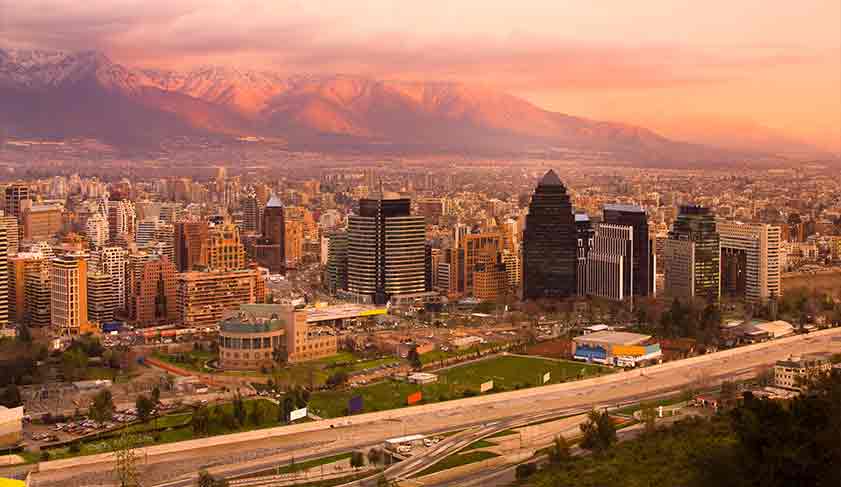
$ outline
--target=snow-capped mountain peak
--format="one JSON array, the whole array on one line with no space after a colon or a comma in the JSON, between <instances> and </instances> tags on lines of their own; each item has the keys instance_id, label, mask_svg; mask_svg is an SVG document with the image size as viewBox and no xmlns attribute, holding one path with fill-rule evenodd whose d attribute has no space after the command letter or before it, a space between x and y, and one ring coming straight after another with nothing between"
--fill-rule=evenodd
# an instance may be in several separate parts
<instances>
[{"instance_id":1,"label":"snow-capped mountain peak","mask_svg":"<svg viewBox=\"0 0 841 487\"><path fill-rule=\"evenodd\" d=\"M140 74L114 63L105 55L97 51L83 51L77 52L19 49L0 49L0 83L8 85L32 89L46 89L94 79L105 88L130 90L147 83Z\"/></svg>"}]
</instances>

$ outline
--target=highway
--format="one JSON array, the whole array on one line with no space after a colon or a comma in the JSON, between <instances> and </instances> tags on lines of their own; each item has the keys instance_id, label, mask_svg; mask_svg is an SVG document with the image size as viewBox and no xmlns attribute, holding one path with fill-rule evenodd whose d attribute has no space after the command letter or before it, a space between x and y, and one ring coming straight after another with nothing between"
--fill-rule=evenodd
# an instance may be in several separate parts
<instances>
[{"instance_id":1,"label":"highway","mask_svg":"<svg viewBox=\"0 0 841 487\"><path fill-rule=\"evenodd\" d=\"M290 426L142 448L140 452L146 463L144 469L152 478L151 485L185 486L194 481L197 469L209 465L212 473L226 476L263 467L288 463L293 456L296 460L374 445L388 438L417 433L430 433L467 428L499 421L511 421L529 416L535 417L550 411L577 410L650 398L659 394L730 377L746 376L789 355L816 352L841 352L841 327L715 353L637 370L617 373L592 379L393 410ZM111 469L112 455L104 454L42 463L40 471L34 478L36 487L85 485L86 479L100 477ZM260 450L276 453L244 461L238 460ZM395 470L395 475L403 476L406 472ZM192 471L184 472L191 466L196 466Z\"/></svg>"}]
</instances>

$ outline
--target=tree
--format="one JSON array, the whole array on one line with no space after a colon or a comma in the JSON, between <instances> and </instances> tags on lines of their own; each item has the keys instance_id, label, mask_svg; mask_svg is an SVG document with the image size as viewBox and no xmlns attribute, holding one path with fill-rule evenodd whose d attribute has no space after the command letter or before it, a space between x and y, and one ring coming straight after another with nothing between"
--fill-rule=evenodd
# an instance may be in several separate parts
<instances>
[{"instance_id":1,"label":"tree","mask_svg":"<svg viewBox=\"0 0 841 487\"><path fill-rule=\"evenodd\" d=\"M744 394L742 403L729 413L730 427L736 440L729 447L721 449L719 454L710 458L698 457L699 485L716 485L724 487L779 487L799 485L821 487L836 487L841 485L841 420L841 372L833 371L828 374L821 374L808 383L803 393L787 404L772 400L759 398L748 392Z\"/></svg>"},{"instance_id":2,"label":"tree","mask_svg":"<svg viewBox=\"0 0 841 487\"><path fill-rule=\"evenodd\" d=\"M275 348L272 352L272 358L275 363L279 365L287 362L288 356L287 352L283 349L279 348Z\"/></svg>"},{"instance_id":3,"label":"tree","mask_svg":"<svg viewBox=\"0 0 841 487\"><path fill-rule=\"evenodd\" d=\"M650 403L645 403L647 404L643 404L640 412L641 418L644 425L644 429L646 433L651 433L656 430L656 426L657 412L654 404Z\"/></svg>"},{"instance_id":4,"label":"tree","mask_svg":"<svg viewBox=\"0 0 841 487\"><path fill-rule=\"evenodd\" d=\"M732 405L737 399L738 391L737 387L735 383L731 381L723 381L720 387L720 402L724 407L728 407Z\"/></svg>"},{"instance_id":5,"label":"tree","mask_svg":"<svg viewBox=\"0 0 841 487\"><path fill-rule=\"evenodd\" d=\"M227 480L221 479L215 477L205 470L204 469L199 471L198 483L198 487L228 487L229 484Z\"/></svg>"},{"instance_id":6,"label":"tree","mask_svg":"<svg viewBox=\"0 0 841 487\"><path fill-rule=\"evenodd\" d=\"M194 434L202 436L207 434L209 427L209 410L205 405L201 405L194 408L192 416L191 423Z\"/></svg>"},{"instance_id":7,"label":"tree","mask_svg":"<svg viewBox=\"0 0 841 487\"><path fill-rule=\"evenodd\" d=\"M533 462L517 465L515 472L515 476L517 480L523 480L528 478L533 475L537 472L537 465Z\"/></svg>"},{"instance_id":8,"label":"tree","mask_svg":"<svg viewBox=\"0 0 841 487\"><path fill-rule=\"evenodd\" d=\"M247 417L247 412L245 408L245 404L241 395L238 391L234 397L232 404L233 414L237 421L240 426L245 425Z\"/></svg>"},{"instance_id":9,"label":"tree","mask_svg":"<svg viewBox=\"0 0 841 487\"><path fill-rule=\"evenodd\" d=\"M16 408L22 404L20 393L17 385L10 383L3 390L2 394L0 394L0 405L4 406L8 408Z\"/></svg>"},{"instance_id":10,"label":"tree","mask_svg":"<svg viewBox=\"0 0 841 487\"><path fill-rule=\"evenodd\" d=\"M18 328L18 340L23 343L28 344L32 342L31 332L28 326L20 324Z\"/></svg>"},{"instance_id":11,"label":"tree","mask_svg":"<svg viewBox=\"0 0 841 487\"><path fill-rule=\"evenodd\" d=\"M570 450L568 442L564 436L559 434L555 438L548 452L549 462L554 465L559 465L568 460L571 456Z\"/></svg>"},{"instance_id":12,"label":"tree","mask_svg":"<svg viewBox=\"0 0 841 487\"><path fill-rule=\"evenodd\" d=\"M213 476L209 474L206 470L200 470L198 476L198 487L213 487L214 481Z\"/></svg>"},{"instance_id":13,"label":"tree","mask_svg":"<svg viewBox=\"0 0 841 487\"><path fill-rule=\"evenodd\" d=\"M360 451L353 451L350 460L350 464L354 469L358 469L364 466L365 462L365 455Z\"/></svg>"},{"instance_id":14,"label":"tree","mask_svg":"<svg viewBox=\"0 0 841 487\"><path fill-rule=\"evenodd\" d=\"M88 354L80 348L75 347L69 349L62 354L62 370L65 380L73 381L83 378L89 363Z\"/></svg>"},{"instance_id":15,"label":"tree","mask_svg":"<svg viewBox=\"0 0 841 487\"><path fill-rule=\"evenodd\" d=\"M141 395L136 398L135 406L137 413L138 418L143 422L146 422L150 418L152 411L155 407L155 403L150 399L144 395Z\"/></svg>"},{"instance_id":16,"label":"tree","mask_svg":"<svg viewBox=\"0 0 841 487\"><path fill-rule=\"evenodd\" d=\"M768 386L774 384L774 375L775 375L773 367L766 366L764 367L760 367L757 373L756 378L758 385L763 386Z\"/></svg>"},{"instance_id":17,"label":"tree","mask_svg":"<svg viewBox=\"0 0 841 487\"><path fill-rule=\"evenodd\" d=\"M588 421L580 426L583 437L581 443L582 447L591 451L596 455L600 455L608 450L617 440L616 430L608 412L593 410L588 415Z\"/></svg>"},{"instance_id":18,"label":"tree","mask_svg":"<svg viewBox=\"0 0 841 487\"><path fill-rule=\"evenodd\" d=\"M377 465L383 463L384 455L382 450L378 448L372 448L368 450L367 457L368 463L372 465Z\"/></svg>"},{"instance_id":19,"label":"tree","mask_svg":"<svg viewBox=\"0 0 841 487\"><path fill-rule=\"evenodd\" d=\"M137 454L135 448L137 441L133 435L127 434L125 431L113 441L111 446L114 453L115 461L114 473L120 487L136 487L140 485L138 468L137 464L138 460Z\"/></svg>"},{"instance_id":20,"label":"tree","mask_svg":"<svg viewBox=\"0 0 841 487\"><path fill-rule=\"evenodd\" d=\"M103 389L95 396L90 407L89 414L92 419L98 422L104 422L109 420L113 417L114 405L112 395L109 389Z\"/></svg>"},{"instance_id":21,"label":"tree","mask_svg":"<svg viewBox=\"0 0 841 487\"><path fill-rule=\"evenodd\" d=\"M417 346L415 345L408 351L407 358L409 362L415 370L419 370L422 366L421 358L417 350Z\"/></svg>"},{"instance_id":22,"label":"tree","mask_svg":"<svg viewBox=\"0 0 841 487\"><path fill-rule=\"evenodd\" d=\"M349 375L343 370L339 370L328 377L326 381L327 385L332 388L344 385L347 381Z\"/></svg>"},{"instance_id":23,"label":"tree","mask_svg":"<svg viewBox=\"0 0 841 487\"><path fill-rule=\"evenodd\" d=\"M284 422L288 421L290 413L295 409L295 399L288 393L281 402L283 407L281 408L284 412Z\"/></svg>"}]
</instances>

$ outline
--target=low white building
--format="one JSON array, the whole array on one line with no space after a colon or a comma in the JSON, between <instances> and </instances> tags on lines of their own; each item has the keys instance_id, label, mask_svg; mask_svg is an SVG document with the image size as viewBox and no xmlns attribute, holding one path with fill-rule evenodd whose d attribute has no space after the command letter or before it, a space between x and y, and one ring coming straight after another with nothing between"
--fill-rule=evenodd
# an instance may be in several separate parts
<instances>
[{"instance_id":1,"label":"low white building","mask_svg":"<svg viewBox=\"0 0 841 487\"><path fill-rule=\"evenodd\" d=\"M0 406L0 447L10 447L18 444L22 438L23 420L23 407L11 408Z\"/></svg>"},{"instance_id":2,"label":"low white building","mask_svg":"<svg viewBox=\"0 0 841 487\"><path fill-rule=\"evenodd\" d=\"M466 349L484 343L484 339L480 337L474 336L468 336L466 337L456 338L451 341L451 343L455 348L460 349Z\"/></svg>"},{"instance_id":3,"label":"low white building","mask_svg":"<svg viewBox=\"0 0 841 487\"><path fill-rule=\"evenodd\" d=\"M434 374L422 372L417 372L410 374L407 378L407 380L412 383L419 384L428 384L437 382L438 376Z\"/></svg>"},{"instance_id":4,"label":"low white building","mask_svg":"<svg viewBox=\"0 0 841 487\"><path fill-rule=\"evenodd\" d=\"M802 390L804 381L821 373L827 373L832 369L832 365L829 354L809 354L802 356L790 356L788 359L777 361L774 368L774 382L777 387L792 390Z\"/></svg>"}]
</instances>

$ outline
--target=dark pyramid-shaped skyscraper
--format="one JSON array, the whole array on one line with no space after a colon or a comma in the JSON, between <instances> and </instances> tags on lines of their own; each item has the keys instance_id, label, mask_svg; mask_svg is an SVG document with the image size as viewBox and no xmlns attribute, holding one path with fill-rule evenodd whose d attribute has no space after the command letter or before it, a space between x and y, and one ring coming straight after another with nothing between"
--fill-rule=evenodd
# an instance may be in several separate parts
<instances>
[{"instance_id":1,"label":"dark pyramid-shaped skyscraper","mask_svg":"<svg viewBox=\"0 0 841 487\"><path fill-rule=\"evenodd\" d=\"M550 169L537 185L530 204L523 236L523 299L560 298L575 296L577 292L577 230L572 206L565 187L556 173Z\"/></svg>"}]
</instances>

